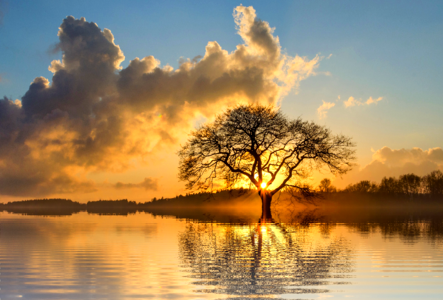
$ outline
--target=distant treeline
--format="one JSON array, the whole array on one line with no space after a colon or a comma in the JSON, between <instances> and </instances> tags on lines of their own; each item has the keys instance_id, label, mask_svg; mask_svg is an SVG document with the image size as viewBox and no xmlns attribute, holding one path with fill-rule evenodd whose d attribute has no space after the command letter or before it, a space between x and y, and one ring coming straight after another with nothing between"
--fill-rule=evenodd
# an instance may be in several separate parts
<instances>
[{"instance_id":1,"label":"distant treeline","mask_svg":"<svg viewBox=\"0 0 443 300\"><path fill-rule=\"evenodd\" d=\"M225 190L214 193L207 193L207 192L183 195L172 198L164 198L158 199L154 198L150 201L139 203L125 199L113 200L106 200L90 201L86 203L81 203L73 201L69 199L38 199L9 202L5 204L0 203L0 211L4 210L10 212L31 215L69 215L83 211L93 214L110 215L123 215L132 214L137 212L162 212L172 209L181 209L185 207L197 209L212 206L218 206L249 205L253 201L258 199L249 199L241 196L245 195L250 190L240 189L235 190Z\"/></svg>"},{"instance_id":2,"label":"distant treeline","mask_svg":"<svg viewBox=\"0 0 443 300\"><path fill-rule=\"evenodd\" d=\"M0 210L5 210L9 212L26 214L31 215L69 215L83 211L91 213L108 214L127 214L128 212L137 211L137 209L131 210L127 210L133 207L137 207L136 202L125 199L119 200L108 200L90 201L86 203L81 203L66 199L55 198L53 199L37 199L9 202L5 204L0 204Z\"/></svg>"},{"instance_id":3,"label":"distant treeline","mask_svg":"<svg viewBox=\"0 0 443 300\"><path fill-rule=\"evenodd\" d=\"M351 184L342 190L337 189L332 185L330 180L326 178L321 181L318 187L318 192L329 193L362 193L381 194L401 196L427 195L440 197L443 196L443 173L439 170L431 172L431 173L422 177L414 174L407 174L396 177L384 177L379 184L366 180L361 181L355 184Z\"/></svg>"},{"instance_id":4,"label":"distant treeline","mask_svg":"<svg viewBox=\"0 0 443 300\"><path fill-rule=\"evenodd\" d=\"M221 190L214 192L189 193L185 195L179 195L173 198L152 199L143 203L137 203L126 199L90 201L86 203L81 203L66 199L38 199L9 202L5 204L0 203L0 211L4 210L9 212L33 215L69 215L83 211L95 214L125 215L140 212L148 212L161 215L188 208L198 211L211 211L236 207L248 207L248 210L261 207L259 198L255 190L241 188L232 190ZM319 197L325 201L316 201L319 205L331 203L345 207L359 203L363 205L378 205L383 206L407 202L413 198L416 205L443 203L443 173L439 171L434 171L422 177L412 174L407 174L397 177L384 177L379 184L364 180L340 190L334 187L329 179L323 179L317 189L320 195L325 193L327 197ZM278 196L272 203L286 207L296 204L283 193L282 197Z\"/></svg>"}]
</instances>

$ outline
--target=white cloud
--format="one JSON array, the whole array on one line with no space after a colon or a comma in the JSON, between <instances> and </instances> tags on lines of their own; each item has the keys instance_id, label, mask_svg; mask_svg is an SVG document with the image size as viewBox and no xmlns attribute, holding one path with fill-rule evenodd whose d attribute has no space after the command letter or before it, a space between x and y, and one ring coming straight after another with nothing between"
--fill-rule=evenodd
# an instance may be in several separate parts
<instances>
[{"instance_id":1,"label":"white cloud","mask_svg":"<svg viewBox=\"0 0 443 300\"><path fill-rule=\"evenodd\" d=\"M380 97L376 99L373 99L371 96L365 103L368 105L379 102L380 101L384 98L382 97Z\"/></svg>"},{"instance_id":2,"label":"white cloud","mask_svg":"<svg viewBox=\"0 0 443 300\"><path fill-rule=\"evenodd\" d=\"M317 109L318 115L320 119L326 118L328 110L335 106L335 103L330 102L326 102L323 100L322 99L323 104Z\"/></svg>"},{"instance_id":3,"label":"white cloud","mask_svg":"<svg viewBox=\"0 0 443 300\"><path fill-rule=\"evenodd\" d=\"M371 96L367 101L363 102L360 98L360 100L355 99L354 97L350 96L347 100L343 102L346 108L354 106L366 105L370 105L374 103L376 104L377 103L382 100L383 100L383 97L379 97L375 99L374 100Z\"/></svg>"},{"instance_id":4,"label":"white cloud","mask_svg":"<svg viewBox=\"0 0 443 300\"><path fill-rule=\"evenodd\" d=\"M344 104L346 108L349 107L357 105L361 105L361 103L359 101L355 100L355 98L351 96L352 97L349 97L347 101L344 101Z\"/></svg>"}]
</instances>

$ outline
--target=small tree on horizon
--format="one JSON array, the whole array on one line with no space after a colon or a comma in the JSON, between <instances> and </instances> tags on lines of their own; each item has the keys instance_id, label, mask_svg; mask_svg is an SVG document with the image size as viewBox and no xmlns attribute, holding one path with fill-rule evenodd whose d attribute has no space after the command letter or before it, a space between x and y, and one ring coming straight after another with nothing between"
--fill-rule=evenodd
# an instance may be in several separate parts
<instances>
[{"instance_id":1,"label":"small tree on horizon","mask_svg":"<svg viewBox=\"0 0 443 300\"><path fill-rule=\"evenodd\" d=\"M321 180L318 186L318 190L321 192L326 193L336 192L337 191L336 187L332 185L332 181L328 178L323 178L325 179Z\"/></svg>"},{"instance_id":2,"label":"small tree on horizon","mask_svg":"<svg viewBox=\"0 0 443 300\"><path fill-rule=\"evenodd\" d=\"M257 189L262 201L262 219L272 218L270 209L272 198L277 192L287 189L300 191L305 194L309 189L302 181L314 170L327 168L334 174L343 174L350 170L354 156L354 145L350 138L343 135L332 135L329 129L311 122L298 119L290 120L282 114L280 110L274 107L250 104L227 109L224 113L217 116L214 122L205 124L201 126L190 134L190 138L178 153L180 159L179 166L179 180L187 181L186 188L190 189L205 190L212 189L215 180L224 180L226 188L231 188L241 183L250 183Z\"/></svg>"}]
</instances>

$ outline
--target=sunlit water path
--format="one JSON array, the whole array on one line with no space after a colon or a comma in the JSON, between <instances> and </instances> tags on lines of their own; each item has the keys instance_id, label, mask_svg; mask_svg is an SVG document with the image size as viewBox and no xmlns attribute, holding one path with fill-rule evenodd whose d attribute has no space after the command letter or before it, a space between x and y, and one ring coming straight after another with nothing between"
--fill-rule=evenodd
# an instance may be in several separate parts
<instances>
[{"instance_id":1,"label":"sunlit water path","mask_svg":"<svg viewBox=\"0 0 443 300\"><path fill-rule=\"evenodd\" d=\"M300 224L274 223L267 224L251 223L220 223L157 217L143 213L126 216L102 216L83 213L60 217L26 216L2 212L0 216L0 256L1 270L0 299L244 299L248 298L261 299L342 299L346 298L365 299L441 299L443 292L443 228L441 220L408 221L373 224L323 223Z\"/></svg>"}]
</instances>

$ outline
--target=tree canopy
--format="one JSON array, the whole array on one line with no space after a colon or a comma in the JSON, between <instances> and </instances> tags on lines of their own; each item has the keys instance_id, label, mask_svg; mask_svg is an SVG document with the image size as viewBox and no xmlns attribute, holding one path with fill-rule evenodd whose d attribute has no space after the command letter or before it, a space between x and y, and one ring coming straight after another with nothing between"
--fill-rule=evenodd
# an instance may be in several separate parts
<instances>
[{"instance_id":1,"label":"tree canopy","mask_svg":"<svg viewBox=\"0 0 443 300\"><path fill-rule=\"evenodd\" d=\"M187 183L186 188L191 189L205 190L213 188L216 180L224 180L226 188L232 188L239 184L249 183L256 187L259 193L264 190L271 197L280 190L287 188L302 190L307 188L301 181L311 174L311 170L327 168L334 174L343 174L351 168L354 157L354 145L350 137L342 135L333 135L328 128L299 118L291 121L278 109L272 106L266 106L250 104L237 106L229 109L216 117L214 122L204 124L190 134L190 138L178 153L180 159L179 168L179 178Z\"/></svg>"}]
</instances>

